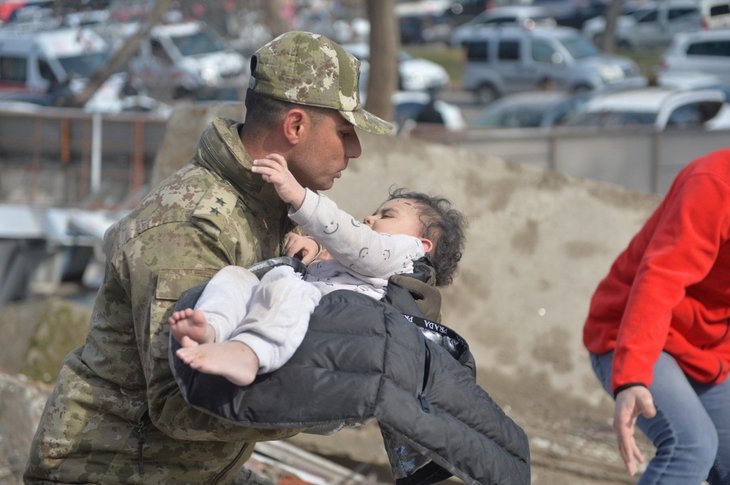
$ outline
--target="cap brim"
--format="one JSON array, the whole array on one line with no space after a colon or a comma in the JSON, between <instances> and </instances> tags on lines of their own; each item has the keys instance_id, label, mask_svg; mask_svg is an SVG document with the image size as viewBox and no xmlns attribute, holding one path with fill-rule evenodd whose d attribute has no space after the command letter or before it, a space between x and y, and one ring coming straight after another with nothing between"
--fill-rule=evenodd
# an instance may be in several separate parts
<instances>
[{"instance_id":1,"label":"cap brim","mask_svg":"<svg viewBox=\"0 0 730 485\"><path fill-rule=\"evenodd\" d=\"M349 122L358 128L373 134L392 134L394 131L394 125L363 109L360 109L356 111L339 111L342 116Z\"/></svg>"}]
</instances>

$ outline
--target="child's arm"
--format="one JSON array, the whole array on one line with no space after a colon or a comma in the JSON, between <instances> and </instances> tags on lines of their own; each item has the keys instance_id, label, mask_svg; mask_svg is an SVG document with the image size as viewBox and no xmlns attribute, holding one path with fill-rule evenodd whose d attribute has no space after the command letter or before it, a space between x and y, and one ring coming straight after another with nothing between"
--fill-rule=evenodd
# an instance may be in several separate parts
<instances>
[{"instance_id":1,"label":"child's arm","mask_svg":"<svg viewBox=\"0 0 730 485\"><path fill-rule=\"evenodd\" d=\"M300 225L301 229L317 241L336 259L342 264L365 276L387 278L392 275L412 271L412 261L421 258L425 253L422 243L417 237L401 234L390 234L378 233L346 212L339 209L333 201L306 189L304 201L298 211L290 211L289 217Z\"/></svg>"},{"instance_id":2,"label":"child's arm","mask_svg":"<svg viewBox=\"0 0 730 485\"><path fill-rule=\"evenodd\" d=\"M265 181L273 184L281 200L291 206L290 218L302 226L303 230L329 251L330 255L344 265L366 276L386 278L394 274L406 272L412 270L412 261L421 257L425 254L422 244L416 237L378 233L340 209L329 199L306 189L299 184L289 170L285 158L278 154L269 154L266 158L254 160L252 171L261 174Z\"/></svg>"},{"instance_id":3,"label":"child's arm","mask_svg":"<svg viewBox=\"0 0 730 485\"><path fill-rule=\"evenodd\" d=\"M280 154L273 153L268 155L263 159L257 159L253 161L252 172L260 174L265 181L273 185L281 200L296 210L300 208L305 196L305 188L294 178L293 174L289 171L286 159Z\"/></svg>"}]
</instances>

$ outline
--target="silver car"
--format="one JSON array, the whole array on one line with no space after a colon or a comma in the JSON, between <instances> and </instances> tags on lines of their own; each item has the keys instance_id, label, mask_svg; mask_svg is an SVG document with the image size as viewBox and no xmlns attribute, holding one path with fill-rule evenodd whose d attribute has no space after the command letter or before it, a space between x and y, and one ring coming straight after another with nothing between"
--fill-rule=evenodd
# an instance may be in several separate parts
<instances>
[{"instance_id":1,"label":"silver car","mask_svg":"<svg viewBox=\"0 0 730 485\"><path fill-rule=\"evenodd\" d=\"M531 29L519 27L507 27L485 30L463 42L466 58L462 87L475 93L479 102L488 103L505 94L549 87L577 92L609 87L646 85L646 79L642 76L636 63L629 58L602 54L575 29L567 27L555 27L549 28L537 26Z\"/></svg>"},{"instance_id":2,"label":"silver car","mask_svg":"<svg viewBox=\"0 0 730 485\"><path fill-rule=\"evenodd\" d=\"M660 74L679 72L686 72L710 74L724 82L730 84L730 30L712 30L708 31L701 31L676 35L672 43L662 56L660 63Z\"/></svg>"}]
</instances>

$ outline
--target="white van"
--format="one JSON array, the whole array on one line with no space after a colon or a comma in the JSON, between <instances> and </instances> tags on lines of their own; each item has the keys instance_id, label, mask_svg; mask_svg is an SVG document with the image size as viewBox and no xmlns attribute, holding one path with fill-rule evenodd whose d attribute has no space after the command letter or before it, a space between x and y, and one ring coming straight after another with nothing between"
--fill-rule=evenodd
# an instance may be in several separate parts
<instances>
[{"instance_id":1,"label":"white van","mask_svg":"<svg viewBox=\"0 0 730 485\"><path fill-rule=\"evenodd\" d=\"M82 28L59 28L39 30L25 26L14 28L5 25L0 31L0 96L14 96L16 100L26 100L40 104L52 104L55 98L63 89L68 95L79 94L92 74L106 65L109 56L107 43L93 31ZM117 96L127 78L122 72L110 77L85 106L86 111L117 111L117 105L122 102Z\"/></svg>"},{"instance_id":2,"label":"white van","mask_svg":"<svg viewBox=\"0 0 730 485\"><path fill-rule=\"evenodd\" d=\"M617 19L616 34L616 41L619 46L636 49L645 48L663 48L669 45L675 34L682 32L691 32L706 29L727 28L730 24L730 0L662 0L642 3ZM599 45L604 34L606 22L604 17L596 17L586 22L582 29L585 36Z\"/></svg>"},{"instance_id":3,"label":"white van","mask_svg":"<svg viewBox=\"0 0 730 485\"><path fill-rule=\"evenodd\" d=\"M248 84L248 62L241 54L227 47L223 39L203 22L184 22L182 23L156 25L141 43L139 52L130 62L130 70L152 96L161 99L187 97L193 97L197 99L220 99L237 100L242 99L241 94Z\"/></svg>"},{"instance_id":4,"label":"white van","mask_svg":"<svg viewBox=\"0 0 730 485\"><path fill-rule=\"evenodd\" d=\"M518 26L507 26L499 28L486 29L462 42L466 59L463 77L463 86L465 90L474 92L479 102L486 104L505 94L550 87L578 92L602 88L633 87L645 85L647 80L642 76L636 63L625 57L602 54L575 29L567 27L540 27L526 28Z\"/></svg>"}]
</instances>

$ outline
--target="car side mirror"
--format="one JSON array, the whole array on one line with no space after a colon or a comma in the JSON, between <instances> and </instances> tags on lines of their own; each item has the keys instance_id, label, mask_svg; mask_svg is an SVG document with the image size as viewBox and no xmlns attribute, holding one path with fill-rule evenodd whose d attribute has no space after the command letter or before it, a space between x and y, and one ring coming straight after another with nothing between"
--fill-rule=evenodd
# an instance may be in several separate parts
<instances>
[{"instance_id":1,"label":"car side mirror","mask_svg":"<svg viewBox=\"0 0 730 485\"><path fill-rule=\"evenodd\" d=\"M557 52L556 52L552 54L551 59L552 64L559 65L565 64L564 63L564 57L561 53Z\"/></svg>"}]
</instances>

